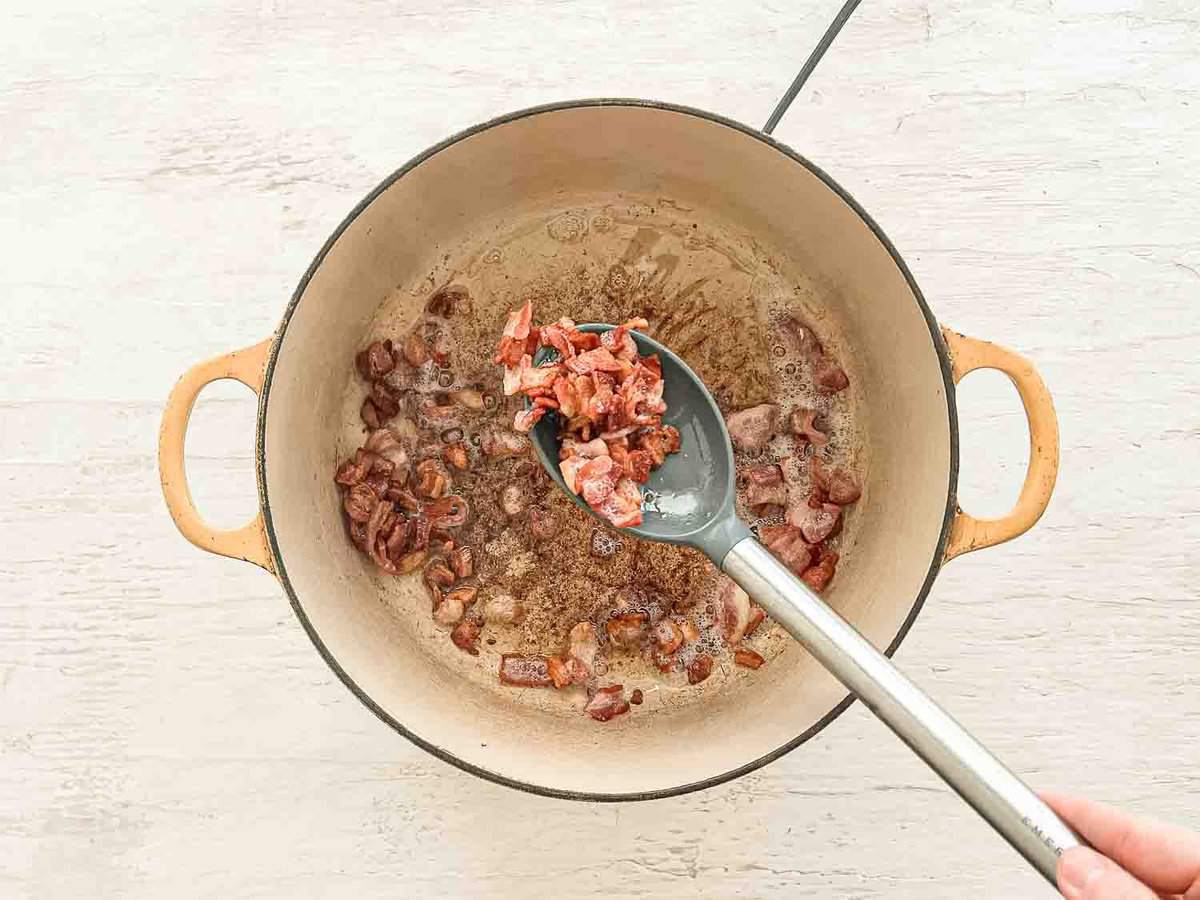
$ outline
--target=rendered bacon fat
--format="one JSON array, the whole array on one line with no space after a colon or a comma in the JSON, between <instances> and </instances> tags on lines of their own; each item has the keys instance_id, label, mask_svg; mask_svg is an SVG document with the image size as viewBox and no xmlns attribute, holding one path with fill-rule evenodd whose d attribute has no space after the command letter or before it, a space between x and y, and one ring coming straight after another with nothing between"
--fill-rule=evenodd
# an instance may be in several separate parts
<instances>
[{"instance_id":1,"label":"rendered bacon fat","mask_svg":"<svg viewBox=\"0 0 1200 900\"><path fill-rule=\"evenodd\" d=\"M506 395L523 395L533 401L531 407L517 413L513 429L526 434L551 410L558 413L560 425L560 469L566 486L615 527L632 527L642 524L640 484L681 445L678 430L661 422L666 408L660 362L657 355L640 356L630 331L648 327L646 319L635 318L601 335L580 331L569 317L539 328L533 325L532 304L528 301L510 313L494 360L505 367L504 390ZM557 350L558 359L535 366L532 358L540 346Z\"/></svg>"}]
</instances>

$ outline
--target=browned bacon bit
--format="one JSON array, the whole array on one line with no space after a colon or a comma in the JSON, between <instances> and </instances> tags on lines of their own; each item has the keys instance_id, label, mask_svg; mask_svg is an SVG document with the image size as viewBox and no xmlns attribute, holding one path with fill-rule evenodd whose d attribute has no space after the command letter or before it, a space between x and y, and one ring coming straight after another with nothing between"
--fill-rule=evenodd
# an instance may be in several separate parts
<instances>
[{"instance_id":1,"label":"browned bacon bit","mask_svg":"<svg viewBox=\"0 0 1200 900\"><path fill-rule=\"evenodd\" d=\"M598 688L589 700L585 708L585 712L594 719L601 722L606 722L619 715L627 713L630 708L629 704L623 697L624 685L614 684L602 688Z\"/></svg>"},{"instance_id":2,"label":"browned bacon bit","mask_svg":"<svg viewBox=\"0 0 1200 900\"><path fill-rule=\"evenodd\" d=\"M763 450L777 430L779 408L773 404L762 404L732 413L726 417L726 424L733 444L741 450L753 452Z\"/></svg>"},{"instance_id":3,"label":"browned bacon bit","mask_svg":"<svg viewBox=\"0 0 1200 900\"><path fill-rule=\"evenodd\" d=\"M379 501L378 495L367 484L355 484L348 493L344 502L344 507L347 514L352 520L359 522L366 522Z\"/></svg>"},{"instance_id":4,"label":"browned bacon bit","mask_svg":"<svg viewBox=\"0 0 1200 900\"><path fill-rule=\"evenodd\" d=\"M684 636L679 626L673 621L669 619L663 619L655 625L652 633L655 644L661 654L673 654L683 644Z\"/></svg>"},{"instance_id":5,"label":"browned bacon bit","mask_svg":"<svg viewBox=\"0 0 1200 900\"><path fill-rule=\"evenodd\" d=\"M598 642L594 626L589 622L580 622L574 626L568 634L567 657L568 662L575 659L582 667L586 678L593 675L595 670L595 658L598 651Z\"/></svg>"},{"instance_id":6,"label":"browned bacon bit","mask_svg":"<svg viewBox=\"0 0 1200 900\"><path fill-rule=\"evenodd\" d=\"M752 636L767 616L761 606L752 603L750 617L745 633L745 637Z\"/></svg>"},{"instance_id":7,"label":"browned bacon bit","mask_svg":"<svg viewBox=\"0 0 1200 900\"><path fill-rule=\"evenodd\" d=\"M396 361L391 340L385 341L374 341L356 356L356 364L360 373L365 380L372 381L383 378L395 368Z\"/></svg>"},{"instance_id":8,"label":"browned bacon bit","mask_svg":"<svg viewBox=\"0 0 1200 900\"><path fill-rule=\"evenodd\" d=\"M396 574L402 575L411 573L422 566L429 555L425 549L414 550L397 560L395 564L397 570Z\"/></svg>"},{"instance_id":9,"label":"browned bacon bit","mask_svg":"<svg viewBox=\"0 0 1200 900\"><path fill-rule=\"evenodd\" d=\"M404 467L408 461L408 457L405 447L396 434L389 428L380 428L371 432L362 449L372 453L391 463L395 467Z\"/></svg>"},{"instance_id":10,"label":"browned bacon bit","mask_svg":"<svg viewBox=\"0 0 1200 900\"><path fill-rule=\"evenodd\" d=\"M799 577L812 562L812 551L804 539L803 533L800 528L789 524L775 526L765 526L760 529L760 536L765 546L786 566Z\"/></svg>"},{"instance_id":11,"label":"browned bacon bit","mask_svg":"<svg viewBox=\"0 0 1200 900\"><path fill-rule=\"evenodd\" d=\"M839 558L837 553L830 551L822 551L819 563L810 568L801 576L802 580L818 593L825 589L834 576Z\"/></svg>"},{"instance_id":12,"label":"browned bacon bit","mask_svg":"<svg viewBox=\"0 0 1200 900\"><path fill-rule=\"evenodd\" d=\"M821 428L820 413L814 409L806 408L797 408L790 413L789 421L790 429L801 441L809 443L815 446L825 446L829 440L828 436Z\"/></svg>"},{"instance_id":13,"label":"browned bacon bit","mask_svg":"<svg viewBox=\"0 0 1200 900\"><path fill-rule=\"evenodd\" d=\"M629 698L629 703L636 705L640 705L643 703L644 697L643 693L641 689L633 689Z\"/></svg>"},{"instance_id":14,"label":"browned bacon bit","mask_svg":"<svg viewBox=\"0 0 1200 900\"><path fill-rule=\"evenodd\" d=\"M734 654L734 660L737 665L756 670L764 664L765 660L760 654L752 650L746 649L738 649Z\"/></svg>"},{"instance_id":15,"label":"browned bacon bit","mask_svg":"<svg viewBox=\"0 0 1200 900\"><path fill-rule=\"evenodd\" d=\"M428 348L419 330L415 329L408 334L402 349L403 356L410 366L416 368L421 366L429 359Z\"/></svg>"},{"instance_id":16,"label":"browned bacon bit","mask_svg":"<svg viewBox=\"0 0 1200 900\"><path fill-rule=\"evenodd\" d=\"M447 495L436 500L425 507L431 528L444 529L455 528L464 524L469 516L470 509L468 502L464 497L457 495Z\"/></svg>"},{"instance_id":17,"label":"browned bacon bit","mask_svg":"<svg viewBox=\"0 0 1200 900\"><path fill-rule=\"evenodd\" d=\"M689 619L685 619L680 625L681 631L686 642L692 643L698 640L700 636L699 628Z\"/></svg>"},{"instance_id":18,"label":"browned bacon bit","mask_svg":"<svg viewBox=\"0 0 1200 900\"><path fill-rule=\"evenodd\" d=\"M391 387L385 381L375 381L372 385L369 398L377 411L381 422L385 422L396 416L400 410L400 405L398 397Z\"/></svg>"},{"instance_id":19,"label":"browned bacon bit","mask_svg":"<svg viewBox=\"0 0 1200 900\"><path fill-rule=\"evenodd\" d=\"M827 473L814 457L810 465L810 472L814 482L818 483L830 502L842 506L848 505L858 500L861 495L861 488L856 479L844 470L839 468Z\"/></svg>"},{"instance_id":20,"label":"browned bacon bit","mask_svg":"<svg viewBox=\"0 0 1200 900\"><path fill-rule=\"evenodd\" d=\"M553 685L557 689L561 689L572 685L572 675L567 662L559 657L548 657L547 662L548 672Z\"/></svg>"},{"instance_id":21,"label":"browned bacon bit","mask_svg":"<svg viewBox=\"0 0 1200 900\"><path fill-rule=\"evenodd\" d=\"M473 563L474 558L472 548L465 546L461 546L454 549L450 556L450 566L455 576L460 579L469 578L473 573L474 566Z\"/></svg>"},{"instance_id":22,"label":"browned bacon bit","mask_svg":"<svg viewBox=\"0 0 1200 900\"><path fill-rule=\"evenodd\" d=\"M749 621L750 611L750 601L746 592L730 579L726 578L716 601L717 605L715 611L717 620L721 625L727 643L731 646L738 644L743 638Z\"/></svg>"},{"instance_id":23,"label":"browned bacon bit","mask_svg":"<svg viewBox=\"0 0 1200 900\"><path fill-rule=\"evenodd\" d=\"M367 474L369 466L356 460L345 460L339 467L335 476L335 481L339 484L346 486L353 486L363 481Z\"/></svg>"},{"instance_id":24,"label":"browned bacon bit","mask_svg":"<svg viewBox=\"0 0 1200 900\"><path fill-rule=\"evenodd\" d=\"M417 464L416 469L418 480L416 487L417 494L428 499L436 499L445 495L450 487L450 480L449 475L442 463L434 459L427 459Z\"/></svg>"},{"instance_id":25,"label":"browned bacon bit","mask_svg":"<svg viewBox=\"0 0 1200 900\"><path fill-rule=\"evenodd\" d=\"M766 507L776 506L781 507L786 506L788 499L788 492L779 465L767 465L749 469L746 473L748 484L745 504L760 515L764 514Z\"/></svg>"},{"instance_id":26,"label":"browned bacon bit","mask_svg":"<svg viewBox=\"0 0 1200 900\"><path fill-rule=\"evenodd\" d=\"M469 606L474 603L478 593L478 588L473 585L460 585L445 595L448 598L455 598L464 604L464 606Z\"/></svg>"},{"instance_id":27,"label":"browned bacon bit","mask_svg":"<svg viewBox=\"0 0 1200 900\"><path fill-rule=\"evenodd\" d=\"M505 593L497 593L489 596L484 600L482 613L486 622L508 625L518 624L524 619L525 610L522 604L512 595Z\"/></svg>"},{"instance_id":28,"label":"browned bacon bit","mask_svg":"<svg viewBox=\"0 0 1200 900\"><path fill-rule=\"evenodd\" d=\"M687 667L687 673L688 683L693 685L701 682L708 678L711 673L714 661L710 655L704 654L696 657Z\"/></svg>"},{"instance_id":29,"label":"browned bacon bit","mask_svg":"<svg viewBox=\"0 0 1200 900\"><path fill-rule=\"evenodd\" d=\"M470 466L469 451L467 445L463 442L459 441L447 445L443 451L443 455L447 462L453 467L461 471L467 470Z\"/></svg>"},{"instance_id":30,"label":"browned bacon bit","mask_svg":"<svg viewBox=\"0 0 1200 900\"><path fill-rule=\"evenodd\" d=\"M555 684L549 669L549 658L542 656L530 656L515 654L502 654L499 669L499 680L506 685L525 687L548 687Z\"/></svg>"},{"instance_id":31,"label":"browned bacon bit","mask_svg":"<svg viewBox=\"0 0 1200 900\"><path fill-rule=\"evenodd\" d=\"M417 512L420 508L420 501L409 491L395 481L392 481L387 488L384 496L406 512Z\"/></svg>"},{"instance_id":32,"label":"browned bacon bit","mask_svg":"<svg viewBox=\"0 0 1200 900\"><path fill-rule=\"evenodd\" d=\"M373 430L380 428L382 422L378 411L369 397L363 401L360 411L360 416L367 427Z\"/></svg>"},{"instance_id":33,"label":"browned bacon bit","mask_svg":"<svg viewBox=\"0 0 1200 900\"><path fill-rule=\"evenodd\" d=\"M519 366L522 357L527 351L527 340L531 334L532 312L531 300L527 300L520 308L509 313L503 332L495 362L510 367Z\"/></svg>"},{"instance_id":34,"label":"browned bacon bit","mask_svg":"<svg viewBox=\"0 0 1200 900\"><path fill-rule=\"evenodd\" d=\"M817 543L834 534L840 524L841 514L841 507L831 503L824 503L817 509L808 504L793 504L787 515L789 524L799 528L808 543Z\"/></svg>"},{"instance_id":35,"label":"browned bacon bit","mask_svg":"<svg viewBox=\"0 0 1200 900\"><path fill-rule=\"evenodd\" d=\"M605 624L605 630L610 641L617 646L627 648L639 646L646 633L647 619L646 613L639 613L620 614L608 620Z\"/></svg>"},{"instance_id":36,"label":"browned bacon bit","mask_svg":"<svg viewBox=\"0 0 1200 900\"><path fill-rule=\"evenodd\" d=\"M529 301L509 315L495 360L505 366L504 389L505 395L523 394L532 404L515 415L513 428L527 434L548 411L556 411L564 437L559 453L564 483L617 528L642 524L640 484L645 482L651 470L679 447L679 433L660 422L665 409L660 362L654 357L640 357L631 330L648 328L647 319L633 318L601 336L580 332L572 320L564 318L539 330L532 327L532 307ZM533 366L532 355L542 345L558 352L558 359Z\"/></svg>"},{"instance_id":37,"label":"browned bacon bit","mask_svg":"<svg viewBox=\"0 0 1200 900\"><path fill-rule=\"evenodd\" d=\"M433 617L436 622L444 626L453 626L459 624L463 619L467 607L460 596L455 596L452 592L437 599L433 612Z\"/></svg>"},{"instance_id":38,"label":"browned bacon bit","mask_svg":"<svg viewBox=\"0 0 1200 900\"><path fill-rule=\"evenodd\" d=\"M455 646L461 650L473 656L477 656L479 652L478 647L478 642L480 634L480 625L473 620L468 618L456 625L451 632L450 637Z\"/></svg>"},{"instance_id":39,"label":"browned bacon bit","mask_svg":"<svg viewBox=\"0 0 1200 900\"><path fill-rule=\"evenodd\" d=\"M446 588L452 586L456 579L455 574L442 559L435 559L426 566L423 577L427 585L431 588Z\"/></svg>"}]
</instances>

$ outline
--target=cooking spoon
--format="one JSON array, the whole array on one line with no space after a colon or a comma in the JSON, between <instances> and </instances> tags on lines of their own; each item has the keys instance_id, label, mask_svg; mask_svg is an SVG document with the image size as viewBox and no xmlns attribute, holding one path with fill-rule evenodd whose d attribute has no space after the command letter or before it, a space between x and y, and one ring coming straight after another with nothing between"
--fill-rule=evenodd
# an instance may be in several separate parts
<instances>
[{"instance_id":1,"label":"cooking spoon","mask_svg":"<svg viewBox=\"0 0 1200 900\"><path fill-rule=\"evenodd\" d=\"M1082 840L1025 784L903 674L887 658L767 550L735 514L735 468L731 444L722 414L704 384L676 354L643 334L632 332L640 355L659 354L667 409L662 420L680 430L681 449L650 474L643 506L644 523L624 530L646 539L681 544L699 549L792 635L1053 884L1057 859L1064 850L1080 845ZM545 416L530 433L537 453L548 474L583 510L596 515L583 499L565 488L559 467L556 416ZM539 364L557 357L557 350L541 347L534 361ZM614 327L606 324L584 324L580 330L599 333Z\"/></svg>"}]
</instances>

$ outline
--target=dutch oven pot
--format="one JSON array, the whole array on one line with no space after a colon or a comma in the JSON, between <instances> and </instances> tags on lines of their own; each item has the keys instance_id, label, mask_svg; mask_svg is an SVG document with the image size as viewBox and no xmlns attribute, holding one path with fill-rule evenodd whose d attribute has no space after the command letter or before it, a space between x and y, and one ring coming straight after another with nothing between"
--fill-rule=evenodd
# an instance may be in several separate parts
<instances>
[{"instance_id":1,"label":"dutch oven pot","mask_svg":"<svg viewBox=\"0 0 1200 900\"><path fill-rule=\"evenodd\" d=\"M275 334L257 345L196 365L174 387L163 418L159 454L164 495L175 523L188 540L210 552L255 563L277 576L302 624L327 663L362 702L401 734L450 763L491 780L546 794L591 799L633 799L671 795L726 781L775 759L815 734L849 705L848 692L798 645L708 702L628 716L602 726L577 714L532 707L464 679L432 654L415 629L381 602L378 575L345 537L334 473L352 361L381 302L397 285L417 283L440 254L479 221L503 221L512 209L544 208L547 220L560 210L594 208L615 196L660 197L751 235L820 288L820 303L853 355L847 361L870 465L854 541L826 598L875 645L892 653L910 628L941 565L956 556L1013 538L1033 525L1048 504L1058 468L1058 433L1051 398L1032 365L1016 353L939 326L902 259L874 221L828 175L790 149L755 130L709 113L658 103L600 100L551 105L507 115L452 137L411 160L364 199L325 243L300 282ZM256 453L260 513L242 529L221 532L206 525L191 501L184 475L184 439L189 415L199 390L221 377L237 379L258 393ZM1000 369L1015 383L1027 414L1031 443L1029 467L1016 507L1000 519L973 518L955 503L959 456L955 383L978 367ZM412 295L414 319L425 297Z\"/></svg>"}]
</instances>

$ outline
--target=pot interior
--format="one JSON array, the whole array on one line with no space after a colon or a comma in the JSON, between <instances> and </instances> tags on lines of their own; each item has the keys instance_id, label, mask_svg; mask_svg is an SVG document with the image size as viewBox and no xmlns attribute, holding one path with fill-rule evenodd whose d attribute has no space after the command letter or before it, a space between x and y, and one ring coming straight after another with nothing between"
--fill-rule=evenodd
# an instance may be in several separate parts
<instances>
[{"instance_id":1,"label":"pot interior","mask_svg":"<svg viewBox=\"0 0 1200 900\"><path fill-rule=\"evenodd\" d=\"M845 689L790 640L760 671L726 671L700 690L663 692L646 708L603 725L564 708L552 692L499 687L492 667L457 652L433 625L419 576L396 580L377 572L346 538L333 473L339 459L361 441L352 359L372 331L394 336L415 319L432 291L448 283L465 284L481 299L480 326L498 334L501 311L533 293L583 322L588 304L630 272L646 276L670 303L685 304L702 295L728 308L783 304L812 321L848 373L866 489L847 524L842 564L825 597L867 637L885 649L902 635L936 567L953 472L946 380L929 320L894 257L854 209L818 175L788 154L732 125L684 110L628 104L573 106L536 111L469 133L434 150L376 192L327 247L290 308L267 389L263 441L267 517L285 585L325 655L375 710L430 748L493 776L554 793L623 796L669 791L718 779L770 756L820 727L845 698ZM743 342L725 334L721 356L748 354L735 370L756 364Z\"/></svg>"}]
</instances>

